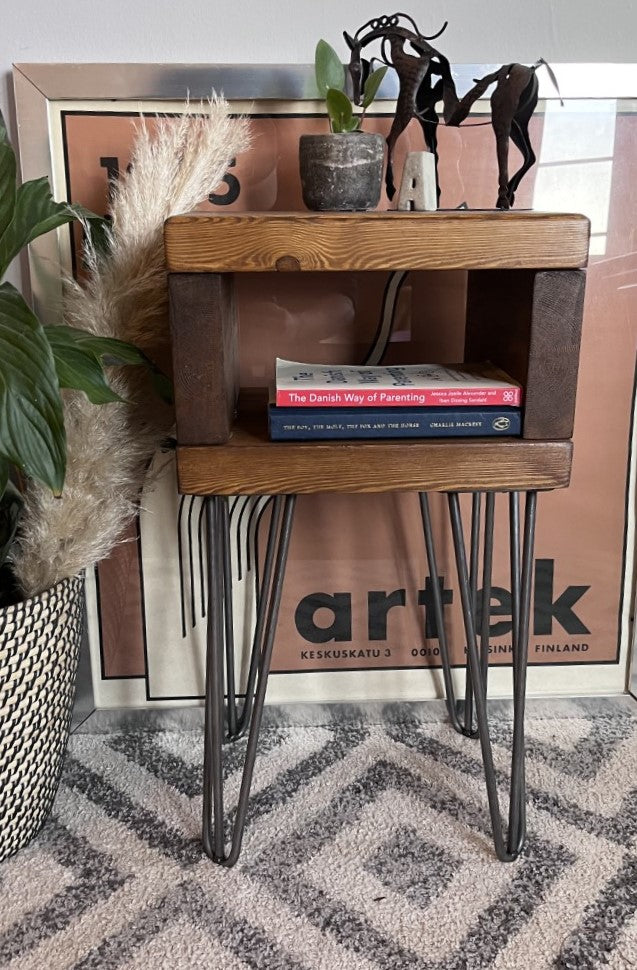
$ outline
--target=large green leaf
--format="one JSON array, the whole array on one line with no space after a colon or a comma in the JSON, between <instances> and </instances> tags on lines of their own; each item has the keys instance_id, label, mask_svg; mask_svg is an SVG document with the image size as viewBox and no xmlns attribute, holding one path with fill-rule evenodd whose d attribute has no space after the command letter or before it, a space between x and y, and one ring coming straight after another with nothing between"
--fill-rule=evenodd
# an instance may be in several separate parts
<instances>
[{"instance_id":1,"label":"large green leaf","mask_svg":"<svg viewBox=\"0 0 637 970\"><path fill-rule=\"evenodd\" d=\"M363 109L367 109L371 104L376 96L377 92L388 68L384 66L372 72L367 79L364 89L362 104Z\"/></svg>"},{"instance_id":2,"label":"large green leaf","mask_svg":"<svg viewBox=\"0 0 637 970\"><path fill-rule=\"evenodd\" d=\"M343 92L345 85L345 69L334 49L323 39L318 41L315 53L315 73L317 88L323 97L327 96L328 89L333 88Z\"/></svg>"},{"instance_id":3,"label":"large green leaf","mask_svg":"<svg viewBox=\"0 0 637 970\"><path fill-rule=\"evenodd\" d=\"M0 501L7 487L9 479L10 463L0 455Z\"/></svg>"},{"instance_id":4,"label":"large green leaf","mask_svg":"<svg viewBox=\"0 0 637 970\"><path fill-rule=\"evenodd\" d=\"M66 456L66 444L61 397L52 352L42 326L16 289L7 282L0 286L0 454L32 477L47 485L56 494L61 493L64 480Z\"/></svg>"},{"instance_id":5,"label":"large green leaf","mask_svg":"<svg viewBox=\"0 0 637 970\"><path fill-rule=\"evenodd\" d=\"M105 256L110 252L112 242L112 238L110 233L111 227L111 222L109 218L101 217L87 211L82 214L86 222L85 227L89 235L92 248L100 255Z\"/></svg>"},{"instance_id":6,"label":"large green leaf","mask_svg":"<svg viewBox=\"0 0 637 970\"><path fill-rule=\"evenodd\" d=\"M162 400L169 404L173 402L172 383L146 354L132 344L114 338L97 336L78 329L74 329L75 338L79 344L89 347L97 354L101 356L105 364L137 366L142 366L148 371L155 390Z\"/></svg>"},{"instance_id":7,"label":"large green leaf","mask_svg":"<svg viewBox=\"0 0 637 970\"><path fill-rule=\"evenodd\" d=\"M17 190L13 217L0 237L0 277L4 274L12 259L29 243L41 235L70 222L79 217L92 218L94 215L80 206L55 202L52 197L50 186L47 177L23 183Z\"/></svg>"},{"instance_id":8,"label":"large green leaf","mask_svg":"<svg viewBox=\"0 0 637 970\"><path fill-rule=\"evenodd\" d=\"M59 326L57 327L45 327L44 331L53 349L61 385L85 391L93 403L103 403L107 401L122 400L108 387L102 371L102 365L124 365L143 366L149 370L155 389L162 399L169 403L172 403L172 390L170 382L144 353L131 344L112 338L98 336L74 327ZM99 369L102 376L100 381L92 379L95 363ZM68 369L74 365L73 383L65 383L69 378ZM83 373L79 358L86 362L87 370ZM99 398L91 395L105 394L107 390L111 396ZM65 369L60 374L60 361Z\"/></svg>"},{"instance_id":9,"label":"large green leaf","mask_svg":"<svg viewBox=\"0 0 637 970\"><path fill-rule=\"evenodd\" d=\"M107 382L99 355L74 340L74 329L69 327L45 327L44 331L52 350L60 387L83 391L92 403L101 404L122 401L121 397L111 389Z\"/></svg>"},{"instance_id":10,"label":"large green leaf","mask_svg":"<svg viewBox=\"0 0 637 970\"><path fill-rule=\"evenodd\" d=\"M359 125L359 119L353 116L353 110L351 102L347 96L342 92L336 89L330 88L326 97L326 104L331 124L331 128L334 133L338 133L349 132L357 129Z\"/></svg>"},{"instance_id":11,"label":"large green leaf","mask_svg":"<svg viewBox=\"0 0 637 970\"><path fill-rule=\"evenodd\" d=\"M13 217L16 200L16 162L13 150L5 139L0 137L0 237L4 234Z\"/></svg>"}]
</instances>

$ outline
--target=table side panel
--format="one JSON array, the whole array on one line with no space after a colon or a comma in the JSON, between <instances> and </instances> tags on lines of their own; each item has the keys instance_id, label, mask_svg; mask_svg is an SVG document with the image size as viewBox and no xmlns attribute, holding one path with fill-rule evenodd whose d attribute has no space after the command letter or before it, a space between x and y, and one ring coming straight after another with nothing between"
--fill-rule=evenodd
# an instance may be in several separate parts
<instances>
[{"instance_id":1,"label":"table side panel","mask_svg":"<svg viewBox=\"0 0 637 970\"><path fill-rule=\"evenodd\" d=\"M186 274L168 274L169 309L173 354L174 390L178 442L191 445L213 445L227 441L231 433L238 393L238 327L232 275L228 274Z\"/></svg>"},{"instance_id":2,"label":"table side panel","mask_svg":"<svg viewBox=\"0 0 637 970\"><path fill-rule=\"evenodd\" d=\"M586 272L582 270L490 270L470 272L468 282L465 360L491 360L525 387L523 437L527 439L547 440L571 438L573 431Z\"/></svg>"}]
</instances>

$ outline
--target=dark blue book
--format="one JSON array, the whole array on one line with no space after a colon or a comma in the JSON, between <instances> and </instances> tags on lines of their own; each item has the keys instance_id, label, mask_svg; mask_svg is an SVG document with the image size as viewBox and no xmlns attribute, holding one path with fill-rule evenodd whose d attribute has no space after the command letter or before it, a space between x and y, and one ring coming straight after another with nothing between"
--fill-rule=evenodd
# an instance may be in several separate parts
<instances>
[{"instance_id":1,"label":"dark blue book","mask_svg":"<svg viewBox=\"0 0 637 970\"><path fill-rule=\"evenodd\" d=\"M454 408L442 407L382 408L350 407L304 408L283 407L270 404L268 408L270 439L276 440L362 439L486 436L519 436L521 432L521 409L513 407Z\"/></svg>"}]
</instances>

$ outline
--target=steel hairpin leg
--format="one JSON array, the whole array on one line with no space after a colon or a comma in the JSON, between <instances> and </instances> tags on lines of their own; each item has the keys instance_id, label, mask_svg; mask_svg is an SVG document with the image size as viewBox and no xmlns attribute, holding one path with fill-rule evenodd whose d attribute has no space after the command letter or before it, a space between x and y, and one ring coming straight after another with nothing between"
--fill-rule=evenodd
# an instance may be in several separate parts
<instances>
[{"instance_id":1,"label":"steel hairpin leg","mask_svg":"<svg viewBox=\"0 0 637 970\"><path fill-rule=\"evenodd\" d=\"M464 721L459 717L459 709L464 704L456 700L451 671L448 642L445 629L444 612L429 505L428 493L420 492L419 496L429 571L432 587L433 606L440 651L445 692L445 700L449 717L455 730L467 737L476 738L479 732L473 727L473 688L471 670L467 667L464 707ZM471 545L471 597L474 611L477 598L480 509L480 493L474 493L472 505ZM494 496L487 496L486 535L492 559L493 533L493 504L489 505L489 498ZM483 621L482 628L482 644L484 649L484 633L485 625ZM488 632L486 656L488 664ZM490 598L490 571L489 573L489 600Z\"/></svg>"},{"instance_id":2,"label":"steel hairpin leg","mask_svg":"<svg viewBox=\"0 0 637 970\"><path fill-rule=\"evenodd\" d=\"M270 584L274 558L274 543L268 543L266 550L263 581L256 580L256 593L257 615L250 656L244 699L240 712L238 707L235 683L235 656L232 607L232 581L230 517L226 500L222 517L223 523L221 538L223 553L223 578L225 621L226 679L227 705L227 726L226 741L238 741L248 729L253 709L260 654L260 647L265 619L265 611L259 608ZM257 518L256 528L258 529L262 513L273 500L269 499L263 507ZM258 573L257 563L254 571Z\"/></svg>"},{"instance_id":3,"label":"steel hairpin leg","mask_svg":"<svg viewBox=\"0 0 637 970\"><path fill-rule=\"evenodd\" d=\"M232 592L231 540L230 535L230 514L228 501L226 497L219 497L216 502L220 506L221 522L221 535L223 591L223 612L225 628L224 632L225 650L225 669L227 700L227 728L229 738L237 734L237 704L235 678L234 649L234 626Z\"/></svg>"},{"instance_id":4,"label":"steel hairpin leg","mask_svg":"<svg viewBox=\"0 0 637 970\"><path fill-rule=\"evenodd\" d=\"M231 588L226 551L229 547L228 506L226 496L214 496L206 498L209 595L205 714L203 806L203 843L206 854L216 862L227 867L234 866L240 854L276 628L291 532L296 495L275 497L269 530L264 575L258 602L254 646L259 658L256 689L239 796L229 852L226 852L224 829L225 820L222 747L225 733L224 714L224 659L234 661L234 649L228 650L227 639L232 636L231 621ZM236 732L240 727L235 708L234 727ZM228 678L228 691L234 679Z\"/></svg>"},{"instance_id":5,"label":"steel hairpin leg","mask_svg":"<svg viewBox=\"0 0 637 970\"><path fill-rule=\"evenodd\" d=\"M472 731L471 708L465 703L465 722L460 721L453 686L444 623L442 597L439 585L434 543L427 495L421 492L420 499L428 562L433 588L433 603L439 640L447 707L452 724L459 733L480 739L496 854L501 861L515 861L523 846L526 832L525 803L524 718L536 504L537 493L531 490L526 497L523 548L520 555L520 523L519 492L509 493L510 554L512 598L513 740L508 826L506 841L503 831L487 716L487 687L495 493L487 493L484 531L483 578L480 617L480 651L477 636L477 580L479 535L480 493L473 494L470 565L467 561L458 493L449 493L448 499L468 654L467 694L471 689L477 723L477 732Z\"/></svg>"},{"instance_id":6,"label":"steel hairpin leg","mask_svg":"<svg viewBox=\"0 0 637 970\"><path fill-rule=\"evenodd\" d=\"M470 585L472 610L474 618L476 617L477 603L480 522L481 510L481 497L479 491L472 494L471 530L470 551ZM467 669L464 712L464 721L465 733L470 737L475 737L477 733L473 726L473 682L470 669Z\"/></svg>"}]
</instances>

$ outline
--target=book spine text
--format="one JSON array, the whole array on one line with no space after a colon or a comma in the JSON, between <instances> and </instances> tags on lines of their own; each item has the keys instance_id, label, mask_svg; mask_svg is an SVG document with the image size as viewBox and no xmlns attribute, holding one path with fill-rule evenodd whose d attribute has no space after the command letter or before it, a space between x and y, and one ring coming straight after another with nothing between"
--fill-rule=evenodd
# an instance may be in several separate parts
<instances>
[{"instance_id":1,"label":"book spine text","mask_svg":"<svg viewBox=\"0 0 637 970\"><path fill-rule=\"evenodd\" d=\"M481 388L468 386L464 388L421 390L417 389L409 390L402 388L389 389L331 390L305 388L301 390L276 389L276 405L282 407L308 408L315 407L469 407L518 407L521 402L521 388L515 386L499 388Z\"/></svg>"},{"instance_id":2,"label":"book spine text","mask_svg":"<svg viewBox=\"0 0 637 970\"><path fill-rule=\"evenodd\" d=\"M308 411L290 414L289 408L285 414L278 413L276 408L270 408L269 419L270 436L272 440L296 440L358 438L456 437L465 436L515 436L521 434L521 411L514 409L495 409L487 411L467 411L463 409L449 413L420 410L406 414L379 413L360 415L329 410L316 414Z\"/></svg>"}]
</instances>

